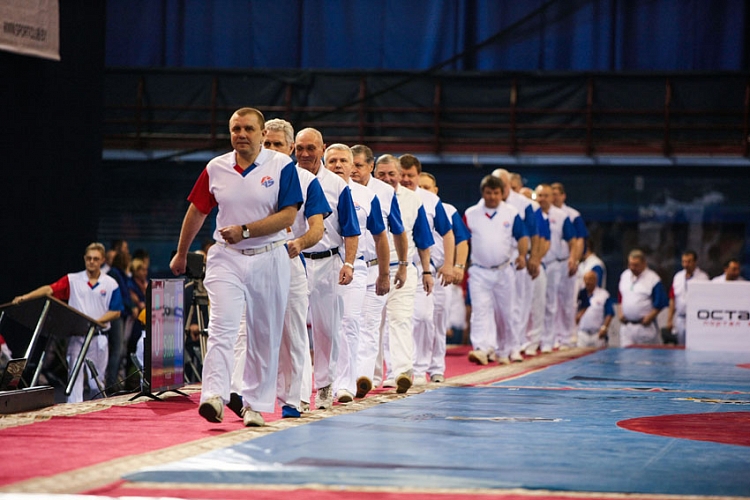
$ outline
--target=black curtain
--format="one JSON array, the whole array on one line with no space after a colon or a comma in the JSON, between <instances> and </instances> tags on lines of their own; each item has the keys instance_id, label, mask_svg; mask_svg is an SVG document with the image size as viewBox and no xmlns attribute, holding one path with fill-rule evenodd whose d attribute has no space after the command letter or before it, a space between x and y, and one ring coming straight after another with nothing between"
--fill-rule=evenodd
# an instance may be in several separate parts
<instances>
[{"instance_id":1,"label":"black curtain","mask_svg":"<svg viewBox=\"0 0 750 500\"><path fill-rule=\"evenodd\" d=\"M60 0L60 62L0 51L0 74L2 78L0 89L0 135L2 139L0 181L0 303L5 303L17 295L53 281L68 272L82 270L84 249L97 235L100 200L116 187L101 184L99 176L101 166L106 3L99 0Z\"/></svg>"}]
</instances>

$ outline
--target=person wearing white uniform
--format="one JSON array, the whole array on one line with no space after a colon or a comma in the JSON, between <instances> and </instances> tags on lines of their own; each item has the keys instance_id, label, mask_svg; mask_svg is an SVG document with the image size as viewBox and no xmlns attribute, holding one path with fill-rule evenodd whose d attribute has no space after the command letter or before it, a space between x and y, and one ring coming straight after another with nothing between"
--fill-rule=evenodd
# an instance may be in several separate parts
<instances>
[{"instance_id":1,"label":"person wearing white uniform","mask_svg":"<svg viewBox=\"0 0 750 500\"><path fill-rule=\"evenodd\" d=\"M368 278L359 331L360 336L356 364L358 375L356 382L357 390L355 397L360 398L365 397L375 383L379 385L382 380L383 352L381 326L387 295L378 295L377 291L380 274L380 261L377 257L375 242L369 231L364 237L365 247L364 254L368 269ZM372 150L364 145L354 145L352 149L354 167L351 172L351 180L372 190L378 197L380 204L384 223L388 226L388 244L390 252L386 257L390 278L392 264L394 269L393 284L397 289L403 287L407 277L407 266L397 262L407 262L408 240L402 222L399 204L393 187L372 176L375 160ZM390 257L395 252L396 260L392 263ZM376 372L381 379L376 379Z\"/></svg>"},{"instance_id":2,"label":"person wearing white uniform","mask_svg":"<svg viewBox=\"0 0 750 500\"><path fill-rule=\"evenodd\" d=\"M593 240L589 239L586 244L583 259L578 265L577 278L577 290L584 288L583 277L587 271L594 271L597 275L597 286L602 288L606 287L607 282L606 271L606 266L600 257L595 252L595 245Z\"/></svg>"},{"instance_id":3,"label":"person wearing white uniform","mask_svg":"<svg viewBox=\"0 0 750 500\"><path fill-rule=\"evenodd\" d=\"M414 352L413 329L413 318L418 277L416 267L411 263L415 252L419 255L420 268L422 272L422 287L427 294L431 293L434 284L430 266L430 248L434 242L425 211L420 198L416 193L400 185L401 177L399 160L391 155L382 155L376 163L376 176L394 188L401 211L402 220L408 242L407 261L397 261L396 249L391 249L391 271L394 276L396 266L405 266L407 270L407 280L402 288L391 288L386 301L383 337L383 347L389 356L386 360L387 374L393 376L398 393L404 393L412 386Z\"/></svg>"},{"instance_id":4,"label":"person wearing white uniform","mask_svg":"<svg viewBox=\"0 0 750 500\"><path fill-rule=\"evenodd\" d=\"M536 261L529 262L532 253L539 244L538 232L534 210L531 200L511 189L511 175L506 169L496 169L491 175L501 178L505 186L504 191L504 202L516 208L524 224L526 232L530 239L529 252L525 255L520 255L517 247L514 243L513 255L514 263L514 292L512 301L511 334L511 348L509 361L521 363L524 359L521 352L526 347L526 333L531 311L533 287L532 274L538 274L538 269L534 268Z\"/></svg>"},{"instance_id":5,"label":"person wearing white uniform","mask_svg":"<svg viewBox=\"0 0 750 500\"><path fill-rule=\"evenodd\" d=\"M677 345L685 345L686 318L687 308L687 298L689 282L694 281L709 281L709 275L697 267L697 253L691 250L687 250L681 254L681 262L683 269L675 274L669 293L669 306L666 327L668 331L676 335L677 341Z\"/></svg>"},{"instance_id":6,"label":"person wearing white uniform","mask_svg":"<svg viewBox=\"0 0 750 500\"><path fill-rule=\"evenodd\" d=\"M427 366L427 372L430 382L440 383L445 381L446 334L450 326L450 317L453 303L455 285L463 282L465 268L468 257L468 242L470 235L461 216L453 205L442 203L446 214L450 220L455 241L455 253L452 283L444 285L439 281L435 284L433 292L434 302L434 313L435 335L432 343L427 343L422 350L425 354ZM431 173L421 172L419 179L420 188L438 195L438 188L436 180ZM442 238L438 232L432 232L438 248L443 244ZM461 305L465 315L465 307L461 299ZM416 353L420 352L420 348L416 347ZM415 343L417 339L415 334Z\"/></svg>"},{"instance_id":7,"label":"person wearing white uniform","mask_svg":"<svg viewBox=\"0 0 750 500\"><path fill-rule=\"evenodd\" d=\"M621 275L619 283L619 292L621 303L619 317L621 323L620 334L620 347L625 347L636 344L661 344L661 338L656 320L658 313L664 308L668 306L668 300L660 278L657 273L648 268L645 255L641 250L635 249L628 254L628 268Z\"/></svg>"},{"instance_id":8,"label":"person wearing white uniform","mask_svg":"<svg viewBox=\"0 0 750 500\"><path fill-rule=\"evenodd\" d=\"M376 282L376 295L383 296L388 293L390 286L389 261L390 251L379 199L372 190L350 179L353 163L353 154L348 146L341 144L333 144L326 149L324 156L325 167L341 177L350 187L359 225L360 235L354 267L353 282L346 287L339 287L344 306L341 326L342 332L337 361L334 387L337 400L341 403L351 402L355 396L358 374L357 359L361 320L368 280L368 263L376 262L378 271ZM365 234L372 236L375 246L375 253L369 253Z\"/></svg>"},{"instance_id":9,"label":"person wearing white uniform","mask_svg":"<svg viewBox=\"0 0 750 500\"><path fill-rule=\"evenodd\" d=\"M313 379L317 391L315 407L319 409L328 409L332 406L334 397L332 385L336 374L336 364L341 336L341 322L344 314L342 297L339 289L339 285L348 285L352 282L360 232L359 226L350 188L342 178L322 166L322 160L325 149L322 136L317 129L307 128L298 132L295 143L295 149L298 165L317 177L323 189L333 213L324 220L325 232L322 240L302 253L306 263L310 297L310 317L313 345Z\"/></svg>"},{"instance_id":10,"label":"person wearing white uniform","mask_svg":"<svg viewBox=\"0 0 750 500\"><path fill-rule=\"evenodd\" d=\"M534 214L539 238L536 246L532 245L531 255L529 259L529 270L536 269L536 275L532 274L532 298L524 352L525 356L530 357L538 354L540 346L542 333L544 329L544 322L546 307L547 271L543 260L550 248L550 228L549 219L537 202L533 201Z\"/></svg>"},{"instance_id":11,"label":"person wearing white uniform","mask_svg":"<svg viewBox=\"0 0 750 500\"><path fill-rule=\"evenodd\" d=\"M511 336L512 298L514 292L513 239L517 242L519 254L525 257L529 247L529 238L517 209L503 201L505 183L498 177L488 175L481 180L480 187L482 200L465 211L466 224L471 236L471 253L469 273L469 290L472 306L470 322L470 336L473 349L469 359L483 365L487 364L492 353L496 354L498 360L508 360L513 345Z\"/></svg>"},{"instance_id":12,"label":"person wearing white uniform","mask_svg":"<svg viewBox=\"0 0 750 500\"><path fill-rule=\"evenodd\" d=\"M86 355L87 359L91 359L97 372L97 379L89 372L90 388L95 394L99 392L97 381L103 385L108 361L108 342L107 333L111 326L110 322L118 318L123 307L121 292L115 279L101 272L101 268L105 261L105 248L103 244L94 242L87 246L84 255L85 271L67 274L51 285L44 285L28 293L14 298L12 302L14 304L45 296L52 296L63 301L67 301L68 305L104 325L102 329L97 331L91 341ZM84 346L85 336L75 335L69 337L66 356L70 378L76 360ZM68 403L82 402L84 394L83 383L83 371L89 368L84 364L73 385L71 393L67 398Z\"/></svg>"},{"instance_id":13,"label":"person wearing white uniform","mask_svg":"<svg viewBox=\"0 0 750 500\"><path fill-rule=\"evenodd\" d=\"M214 237L216 243L208 251L204 284L211 304L208 328L208 343L204 360L199 414L209 422L223 421L224 405L229 401L233 360L233 349L240 327L242 312L245 308L247 342L246 359L241 390L244 426L263 426L265 422L260 412L274 412L279 351L289 287L290 267L288 252L284 246L286 240L286 228L292 224L303 199L296 169L288 156L262 148L265 121L261 112L253 108L242 108L234 112L229 121L230 138L234 150L211 160L200 175L188 198L190 202L181 230L177 251L169 265L175 276L185 272L188 251L197 233L214 207L218 207Z\"/></svg>"},{"instance_id":14,"label":"person wearing white uniform","mask_svg":"<svg viewBox=\"0 0 750 500\"><path fill-rule=\"evenodd\" d=\"M312 365L306 321L309 303L306 271L301 256L301 251L315 244L322 238L324 229L323 219L332 212L316 176L296 166L304 201L297 214L294 224L287 232L287 248L290 259L290 286L280 348L277 387L277 401L282 410L282 418L298 418L302 409L309 408L312 380ZM266 121L263 147L290 155L294 148L294 132L291 123L280 119ZM232 392L228 407L239 414L242 408L240 394L246 347L246 335L238 335L235 347L235 367L232 379Z\"/></svg>"},{"instance_id":15,"label":"person wearing white uniform","mask_svg":"<svg viewBox=\"0 0 750 500\"><path fill-rule=\"evenodd\" d=\"M578 298L578 311L576 315L577 331L577 347L594 347L601 348L606 346L607 340L607 333L614 314L613 303L609 293L597 285L598 275L593 271L587 271L584 276L584 288L579 291Z\"/></svg>"},{"instance_id":16,"label":"person wearing white uniform","mask_svg":"<svg viewBox=\"0 0 750 500\"><path fill-rule=\"evenodd\" d=\"M732 258L727 261L724 266L724 273L715 277L710 281L715 282L740 281L745 281L741 274L741 267L739 259Z\"/></svg>"},{"instance_id":17,"label":"person wearing white uniform","mask_svg":"<svg viewBox=\"0 0 750 500\"><path fill-rule=\"evenodd\" d=\"M567 268L567 273L563 272L558 290L558 319L555 324L556 328L555 342L562 350L571 347L575 329L576 302L578 293L577 278L578 266L584 252L584 247L589 235L585 223L578 210L566 204L566 193L562 183L557 182L552 184L553 204L564 211L568 216L573 226L574 232Z\"/></svg>"},{"instance_id":18,"label":"person wearing white uniform","mask_svg":"<svg viewBox=\"0 0 750 500\"><path fill-rule=\"evenodd\" d=\"M445 287L452 283L455 254L455 238L450 220L444 209L441 199L435 194L419 187L419 177L422 172L421 162L414 155L404 154L399 159L401 171L401 185L419 195L426 213L435 244L430 248L431 270L436 278L431 294L427 294L424 290L417 289L415 299L413 333L414 345L413 380L415 385L424 385L432 357L432 351L439 335L443 340L442 354L444 358L444 343L445 331L438 331L435 322L435 310L439 308L441 316L445 314ZM443 360L441 374L444 372ZM419 263L415 260L415 266Z\"/></svg>"},{"instance_id":19,"label":"person wearing white uniform","mask_svg":"<svg viewBox=\"0 0 750 500\"><path fill-rule=\"evenodd\" d=\"M558 308L564 306L560 302L561 293L560 288L568 286L567 279L570 261L570 256L573 249L575 232L567 213L552 204L552 187L547 184L541 184L536 189L537 200L546 216L550 226L550 247L543 260L546 270L547 280L545 314L544 325L540 338L540 349L543 354L551 352L563 329L559 321ZM572 337L572 331L568 335Z\"/></svg>"}]
</instances>

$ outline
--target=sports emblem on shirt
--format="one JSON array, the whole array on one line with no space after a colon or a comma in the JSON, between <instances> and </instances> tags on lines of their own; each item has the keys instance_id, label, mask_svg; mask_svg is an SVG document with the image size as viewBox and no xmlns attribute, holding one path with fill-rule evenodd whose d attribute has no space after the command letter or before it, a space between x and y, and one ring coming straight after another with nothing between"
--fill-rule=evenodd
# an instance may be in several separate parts
<instances>
[{"instance_id":1,"label":"sports emblem on shirt","mask_svg":"<svg viewBox=\"0 0 750 500\"><path fill-rule=\"evenodd\" d=\"M506 221L503 222L503 226L506 228L510 227L510 222L506 220Z\"/></svg>"},{"instance_id":2,"label":"sports emblem on shirt","mask_svg":"<svg viewBox=\"0 0 750 500\"><path fill-rule=\"evenodd\" d=\"M264 176L261 180L261 184L265 187L267 188L272 186L274 183L274 179L269 176Z\"/></svg>"},{"instance_id":3,"label":"sports emblem on shirt","mask_svg":"<svg viewBox=\"0 0 750 500\"><path fill-rule=\"evenodd\" d=\"M353 202L355 209L356 210L361 210L362 208L357 202Z\"/></svg>"},{"instance_id":4,"label":"sports emblem on shirt","mask_svg":"<svg viewBox=\"0 0 750 500\"><path fill-rule=\"evenodd\" d=\"M102 297L105 297L107 293L107 291L103 289L99 292Z\"/></svg>"}]
</instances>

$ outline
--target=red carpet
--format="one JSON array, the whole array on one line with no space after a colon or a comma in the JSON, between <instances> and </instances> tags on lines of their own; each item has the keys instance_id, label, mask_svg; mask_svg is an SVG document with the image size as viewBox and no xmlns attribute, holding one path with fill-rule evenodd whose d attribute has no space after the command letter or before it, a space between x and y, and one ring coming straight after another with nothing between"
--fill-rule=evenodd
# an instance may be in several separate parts
<instances>
[{"instance_id":1,"label":"red carpet","mask_svg":"<svg viewBox=\"0 0 750 500\"><path fill-rule=\"evenodd\" d=\"M348 499L367 500L467 500L487 499L508 500L612 500L613 496L567 493L563 495L535 492L527 494L513 493L482 494L470 493L458 494L454 492L448 493L411 493L319 490L315 489L297 489L293 488L274 490L252 489L226 489L176 488L171 484L168 489L121 487L122 483L86 492L92 495L157 497L164 496L200 500L245 500L251 498L255 500L287 500L291 498L298 498L306 500L344 500ZM653 499L653 496L627 495L628 500L638 500Z\"/></svg>"},{"instance_id":2,"label":"red carpet","mask_svg":"<svg viewBox=\"0 0 750 500\"><path fill-rule=\"evenodd\" d=\"M750 412L727 412L725 413L712 413L665 415L637 418L626 420L619 422L618 426L628 430L661 436L721 443L733 445L750 446Z\"/></svg>"},{"instance_id":3,"label":"red carpet","mask_svg":"<svg viewBox=\"0 0 750 500\"><path fill-rule=\"evenodd\" d=\"M223 424L209 424L198 416L197 410L199 395L195 394L188 398L182 396L124 406L116 406L100 411L69 417L54 417L49 420L7 429L0 431L0 449L17 464L34 464L26 467L0 467L0 486L36 477L56 474L135 454L146 453L171 446L214 436L242 428L241 419L227 409ZM281 417L277 415L265 415L270 422Z\"/></svg>"},{"instance_id":4,"label":"red carpet","mask_svg":"<svg viewBox=\"0 0 750 500\"><path fill-rule=\"evenodd\" d=\"M177 396L160 401L146 401L137 404L117 406L76 416L57 416L45 421L0 430L0 447L6 457L12 457L13 462L24 466L0 468L0 486L37 477L58 474L132 455L146 453L177 445L215 436L242 428L242 420L226 408L223 424L209 424L197 415L199 393L189 397ZM484 368L468 362L466 355L470 348L466 346L448 349L446 373L447 378L472 372ZM276 413L263 415L268 423L282 418L278 407ZM387 389L378 389L373 394L381 393Z\"/></svg>"}]
</instances>

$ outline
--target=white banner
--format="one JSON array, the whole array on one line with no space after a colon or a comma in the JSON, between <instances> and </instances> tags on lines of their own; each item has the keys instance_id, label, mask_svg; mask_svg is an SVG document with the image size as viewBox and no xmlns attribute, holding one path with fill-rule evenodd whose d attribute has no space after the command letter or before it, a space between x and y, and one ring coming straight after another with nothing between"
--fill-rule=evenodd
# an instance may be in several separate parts
<instances>
[{"instance_id":1,"label":"white banner","mask_svg":"<svg viewBox=\"0 0 750 500\"><path fill-rule=\"evenodd\" d=\"M690 350L715 351L750 352L750 282L697 282L690 280L688 287L686 327L686 348Z\"/></svg>"},{"instance_id":2,"label":"white banner","mask_svg":"<svg viewBox=\"0 0 750 500\"><path fill-rule=\"evenodd\" d=\"M31 55L60 61L59 46L59 13L58 0L0 0L0 49L22 54Z\"/></svg>"}]
</instances>

